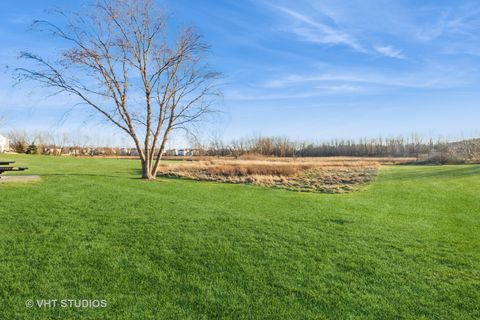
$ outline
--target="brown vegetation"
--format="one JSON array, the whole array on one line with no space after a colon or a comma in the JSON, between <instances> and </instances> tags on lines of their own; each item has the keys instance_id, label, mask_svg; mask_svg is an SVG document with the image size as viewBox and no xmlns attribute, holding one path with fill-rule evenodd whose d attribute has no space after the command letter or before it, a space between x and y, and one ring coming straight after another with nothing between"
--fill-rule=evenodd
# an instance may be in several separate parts
<instances>
[{"instance_id":1,"label":"brown vegetation","mask_svg":"<svg viewBox=\"0 0 480 320\"><path fill-rule=\"evenodd\" d=\"M215 159L164 164L160 166L158 172L162 176L232 183L241 183L284 188L301 191L311 191L327 193L340 193L352 191L371 181L376 175L380 162L370 159L355 158L351 159L343 158L327 158L313 159L309 158L299 159L290 159L272 158L267 160L237 160Z\"/></svg>"}]
</instances>

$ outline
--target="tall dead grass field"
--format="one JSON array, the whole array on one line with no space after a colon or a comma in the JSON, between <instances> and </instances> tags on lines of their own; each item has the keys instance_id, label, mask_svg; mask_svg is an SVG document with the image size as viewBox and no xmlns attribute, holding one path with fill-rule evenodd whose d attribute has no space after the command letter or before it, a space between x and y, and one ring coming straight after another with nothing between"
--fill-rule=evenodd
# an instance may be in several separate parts
<instances>
[{"instance_id":1,"label":"tall dead grass field","mask_svg":"<svg viewBox=\"0 0 480 320\"><path fill-rule=\"evenodd\" d=\"M197 180L213 181L229 183L240 183L283 188L301 191L311 191L327 193L340 193L353 191L368 183L374 179L381 164L393 164L406 162L411 159L373 158L348 158L344 157L324 158L245 158L241 159L223 158L190 157L185 161L161 164L158 176L175 177Z\"/></svg>"}]
</instances>

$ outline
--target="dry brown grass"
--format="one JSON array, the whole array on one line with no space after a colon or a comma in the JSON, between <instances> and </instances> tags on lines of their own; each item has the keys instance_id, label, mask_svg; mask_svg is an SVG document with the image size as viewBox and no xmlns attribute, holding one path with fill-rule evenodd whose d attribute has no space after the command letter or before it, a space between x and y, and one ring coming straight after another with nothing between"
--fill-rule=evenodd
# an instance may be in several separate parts
<instances>
[{"instance_id":1,"label":"dry brown grass","mask_svg":"<svg viewBox=\"0 0 480 320\"><path fill-rule=\"evenodd\" d=\"M372 180L376 175L380 162L371 159L357 158L350 159L344 158L316 158L288 159L272 158L267 160L238 160L215 159L192 161L185 161L173 164L162 164L159 169L159 175L163 176L233 183L243 183L284 188L305 191L313 191L331 193L336 193L352 191Z\"/></svg>"}]
</instances>

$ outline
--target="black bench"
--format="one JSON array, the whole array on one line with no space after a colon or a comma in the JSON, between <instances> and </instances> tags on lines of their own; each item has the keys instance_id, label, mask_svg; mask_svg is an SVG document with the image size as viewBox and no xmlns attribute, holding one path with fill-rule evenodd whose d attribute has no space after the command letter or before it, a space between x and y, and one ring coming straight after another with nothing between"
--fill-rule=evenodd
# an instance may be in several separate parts
<instances>
[{"instance_id":1,"label":"black bench","mask_svg":"<svg viewBox=\"0 0 480 320\"><path fill-rule=\"evenodd\" d=\"M0 175L4 173L4 172L17 171L24 171L28 169L29 168L24 167L20 167L16 168L11 166L6 166L4 165L9 165L15 163L14 161L0 161Z\"/></svg>"}]
</instances>

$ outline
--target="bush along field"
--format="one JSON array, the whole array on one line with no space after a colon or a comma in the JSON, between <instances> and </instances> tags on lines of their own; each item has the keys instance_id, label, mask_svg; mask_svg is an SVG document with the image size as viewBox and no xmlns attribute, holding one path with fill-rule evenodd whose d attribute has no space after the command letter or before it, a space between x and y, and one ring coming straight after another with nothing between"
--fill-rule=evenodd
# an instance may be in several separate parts
<instances>
[{"instance_id":1,"label":"bush along field","mask_svg":"<svg viewBox=\"0 0 480 320\"><path fill-rule=\"evenodd\" d=\"M29 166L29 174L41 175L41 182L0 185L0 319L401 319L480 319L480 198L480 165L440 166L381 166L373 182L358 191L340 194L300 192L257 186L164 178L151 182L139 180L139 163L133 160L87 159L19 155L8 157L19 166ZM94 308L26 306L27 301L38 299L105 299L107 306Z\"/></svg>"}]
</instances>

